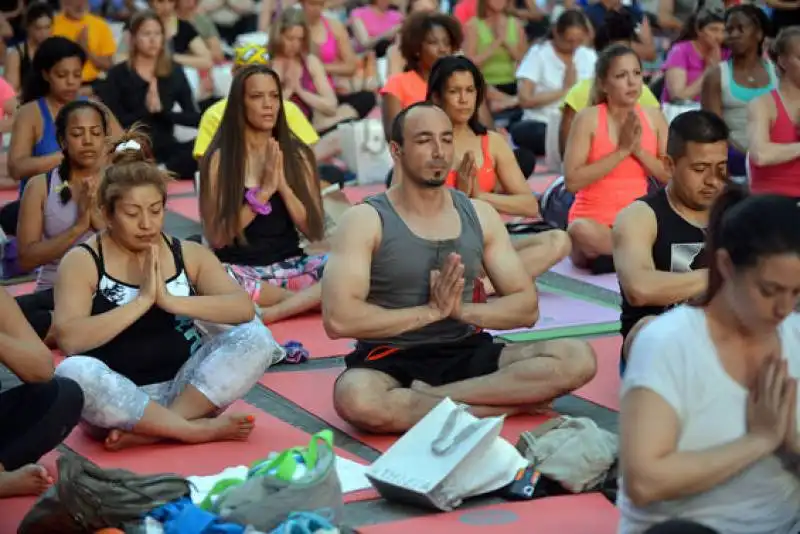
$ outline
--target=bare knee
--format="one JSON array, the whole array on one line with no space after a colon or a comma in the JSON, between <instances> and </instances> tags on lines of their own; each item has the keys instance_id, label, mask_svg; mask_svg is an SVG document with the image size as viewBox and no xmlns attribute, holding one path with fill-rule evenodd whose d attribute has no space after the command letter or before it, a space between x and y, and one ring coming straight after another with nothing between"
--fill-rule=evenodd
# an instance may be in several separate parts
<instances>
[{"instance_id":1,"label":"bare knee","mask_svg":"<svg viewBox=\"0 0 800 534\"><path fill-rule=\"evenodd\" d=\"M363 376L358 368L345 372L337 381L334 387L334 407L340 417L357 428L370 432L378 433L386 432L392 427L394 420L390 407L381 399L386 397L387 389L380 393L373 387L360 381L358 376Z\"/></svg>"},{"instance_id":2,"label":"bare knee","mask_svg":"<svg viewBox=\"0 0 800 534\"><path fill-rule=\"evenodd\" d=\"M549 240L550 246L555 262L559 261L569 255L572 249L572 241L569 234L565 231L561 230L553 230L548 232L544 235L547 235Z\"/></svg>"},{"instance_id":3,"label":"bare knee","mask_svg":"<svg viewBox=\"0 0 800 534\"><path fill-rule=\"evenodd\" d=\"M554 340L552 351L559 362L559 368L557 373L563 381L565 390L572 391L584 385L593 379L597 371L597 363L594 351L590 344L584 341L575 339Z\"/></svg>"},{"instance_id":4,"label":"bare knee","mask_svg":"<svg viewBox=\"0 0 800 534\"><path fill-rule=\"evenodd\" d=\"M572 247L572 255L574 259L577 254L587 259L592 259L598 256L611 253L610 246L610 230L593 220L589 219L577 219L569 225L567 232L570 238Z\"/></svg>"}]
</instances>

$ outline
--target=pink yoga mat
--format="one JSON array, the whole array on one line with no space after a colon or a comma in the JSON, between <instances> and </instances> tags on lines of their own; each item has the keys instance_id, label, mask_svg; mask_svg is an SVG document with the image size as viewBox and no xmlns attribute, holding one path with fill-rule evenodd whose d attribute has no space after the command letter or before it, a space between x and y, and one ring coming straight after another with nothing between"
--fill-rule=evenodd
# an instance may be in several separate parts
<instances>
[{"instance_id":1,"label":"pink yoga mat","mask_svg":"<svg viewBox=\"0 0 800 534\"><path fill-rule=\"evenodd\" d=\"M98 442L92 439L80 428L76 428L64 442L67 446L104 468L114 467L127 469L139 473L174 472L185 476L194 475L210 475L218 473L230 466L248 465L257 460L265 458L272 450L277 452L291 447L308 445L310 438L308 434L242 401L237 401L227 411L251 413L256 417L256 426L247 442L223 442L194 445L171 443L149 445L116 452L109 452ZM349 494L345 500L362 500L376 498L376 493L372 489ZM341 449L336 449L338 455L363 464L363 460Z\"/></svg>"},{"instance_id":2,"label":"pink yoga mat","mask_svg":"<svg viewBox=\"0 0 800 534\"><path fill-rule=\"evenodd\" d=\"M619 373L619 362L622 340L621 336L609 336L594 339L589 341L595 352L597 364L597 371L595 377L588 383L574 392L574 395L614 411L620 411L620 397L621 379Z\"/></svg>"},{"instance_id":3,"label":"pink yoga mat","mask_svg":"<svg viewBox=\"0 0 800 534\"><path fill-rule=\"evenodd\" d=\"M539 299L540 319L533 328L520 328L502 331L488 330L492 335L498 335L532 331L544 331L552 329L613 322L619 320L619 311L613 308L602 306L589 302L551 293L539 292Z\"/></svg>"},{"instance_id":4,"label":"pink yoga mat","mask_svg":"<svg viewBox=\"0 0 800 534\"><path fill-rule=\"evenodd\" d=\"M35 503L38 497L32 496L27 497L17 497L4 499L0 500L0 534L10 534L16 532L20 523L31 508ZM46 468L52 477L56 480L58 475L56 464L56 460L60 455L55 451L51 451L41 458L38 463Z\"/></svg>"},{"instance_id":5,"label":"pink yoga mat","mask_svg":"<svg viewBox=\"0 0 800 534\"><path fill-rule=\"evenodd\" d=\"M620 291L617 275L613 273L598 275L591 274L589 271L575 267L568 257L554 266L551 271L573 279L581 281L588 284L603 288L619 293Z\"/></svg>"},{"instance_id":6,"label":"pink yoga mat","mask_svg":"<svg viewBox=\"0 0 800 534\"><path fill-rule=\"evenodd\" d=\"M342 190L349 201L353 204L362 202L365 198L385 191L386 188L384 183L375 183L377 184L361 185L346 185Z\"/></svg>"},{"instance_id":7,"label":"pink yoga mat","mask_svg":"<svg viewBox=\"0 0 800 534\"><path fill-rule=\"evenodd\" d=\"M195 193L195 185L193 180L173 180L168 183L168 196L176 195L180 195L192 193Z\"/></svg>"},{"instance_id":8,"label":"pink yoga mat","mask_svg":"<svg viewBox=\"0 0 800 534\"><path fill-rule=\"evenodd\" d=\"M269 372L263 376L259 383L281 395L324 421L328 424L346 433L352 437L382 452L387 450L397 440L399 436L367 434L356 429L339 417L332 404L334 382L344 368L334 368L321 370L285 372ZM526 415L506 418L501 435L515 445L521 432L532 429L548 419L545 415Z\"/></svg>"},{"instance_id":9,"label":"pink yoga mat","mask_svg":"<svg viewBox=\"0 0 800 534\"><path fill-rule=\"evenodd\" d=\"M619 513L615 507L599 493L551 497L522 502L510 503L459 510L448 513L439 513L388 523L359 527L358 531L365 534L404 534L417 532L427 534L450 534L481 531L497 534L549 534L557 532L565 534L616 534L619 521Z\"/></svg>"},{"instance_id":10,"label":"pink yoga mat","mask_svg":"<svg viewBox=\"0 0 800 534\"><path fill-rule=\"evenodd\" d=\"M196 197L176 197L167 199L167 210L177 213L191 220L199 222L200 218L198 200Z\"/></svg>"},{"instance_id":11,"label":"pink yoga mat","mask_svg":"<svg viewBox=\"0 0 800 534\"><path fill-rule=\"evenodd\" d=\"M267 325L276 340L283 345L289 341L299 341L309 352L311 358L323 358L344 355L352 352L354 345L354 339L330 339L324 329L320 313L310 313Z\"/></svg>"},{"instance_id":12,"label":"pink yoga mat","mask_svg":"<svg viewBox=\"0 0 800 534\"><path fill-rule=\"evenodd\" d=\"M36 282L34 281L17 284L5 285L4 288L11 296L15 297L32 293L36 286Z\"/></svg>"}]
</instances>

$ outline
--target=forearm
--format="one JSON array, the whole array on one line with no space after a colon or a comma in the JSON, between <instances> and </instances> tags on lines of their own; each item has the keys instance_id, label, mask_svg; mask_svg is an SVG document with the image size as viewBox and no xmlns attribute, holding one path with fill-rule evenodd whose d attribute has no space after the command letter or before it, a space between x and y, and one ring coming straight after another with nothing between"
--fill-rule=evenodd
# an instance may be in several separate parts
<instances>
[{"instance_id":1,"label":"forearm","mask_svg":"<svg viewBox=\"0 0 800 534\"><path fill-rule=\"evenodd\" d=\"M25 246L21 246L19 252L19 260L20 266L26 273L38 267L58 260L63 257L66 253L87 230L88 232L90 220L80 220L67 230L50 239L43 239L37 242Z\"/></svg>"},{"instance_id":2,"label":"forearm","mask_svg":"<svg viewBox=\"0 0 800 534\"><path fill-rule=\"evenodd\" d=\"M183 66L193 68L199 70L207 70L213 68L213 62L210 56L199 56L191 54L174 54L172 57L175 62Z\"/></svg>"},{"instance_id":3,"label":"forearm","mask_svg":"<svg viewBox=\"0 0 800 534\"><path fill-rule=\"evenodd\" d=\"M500 47L500 44L494 44L488 49L481 53L473 55L472 60L476 65L476 66L480 67L495 54Z\"/></svg>"},{"instance_id":4,"label":"forearm","mask_svg":"<svg viewBox=\"0 0 800 534\"><path fill-rule=\"evenodd\" d=\"M308 221L306 208L303 204L290 188L288 186L280 193L283 199L293 223L304 235L308 235Z\"/></svg>"},{"instance_id":5,"label":"forearm","mask_svg":"<svg viewBox=\"0 0 800 534\"><path fill-rule=\"evenodd\" d=\"M171 295L166 297L160 307L169 313L194 319L218 324L235 325L241 324L251 321L255 315L255 306L243 291L242 294L207 296L190 296L184 297Z\"/></svg>"},{"instance_id":6,"label":"forearm","mask_svg":"<svg viewBox=\"0 0 800 534\"><path fill-rule=\"evenodd\" d=\"M538 297L534 291L527 291L498 298L486 303L463 303L460 319L464 322L483 329L500 330L507 330L515 328L530 327L536 323L539 317Z\"/></svg>"},{"instance_id":7,"label":"forearm","mask_svg":"<svg viewBox=\"0 0 800 534\"><path fill-rule=\"evenodd\" d=\"M97 55L92 53L87 50L86 52L88 61L90 61L98 70L103 71L108 71L113 65L113 56L103 56Z\"/></svg>"},{"instance_id":8,"label":"forearm","mask_svg":"<svg viewBox=\"0 0 800 534\"><path fill-rule=\"evenodd\" d=\"M724 483L751 465L770 454L773 448L769 442L756 436L747 435L730 443L702 451L676 452L655 461L650 462L645 471L637 476L624 475L626 484L626 493L640 506L646 506L652 503L689 497L708 491Z\"/></svg>"},{"instance_id":9,"label":"forearm","mask_svg":"<svg viewBox=\"0 0 800 534\"><path fill-rule=\"evenodd\" d=\"M534 218L540 215L538 203L534 194L521 194L511 195L491 193L480 193L475 197L490 204L499 213L507 215Z\"/></svg>"},{"instance_id":10,"label":"forearm","mask_svg":"<svg viewBox=\"0 0 800 534\"><path fill-rule=\"evenodd\" d=\"M56 321L56 338L61 349L68 355L75 355L105 345L134 323L152 307L152 303L140 298L136 298L130 302L105 313L88 317L76 318L61 324Z\"/></svg>"},{"instance_id":11,"label":"forearm","mask_svg":"<svg viewBox=\"0 0 800 534\"><path fill-rule=\"evenodd\" d=\"M644 150L640 150L636 153L636 157L649 175L657 179L660 183L665 184L672 178L665 168L661 160L656 156Z\"/></svg>"},{"instance_id":12,"label":"forearm","mask_svg":"<svg viewBox=\"0 0 800 534\"><path fill-rule=\"evenodd\" d=\"M325 65L325 69L328 74L334 76L342 76L346 77L351 76L355 73L356 69L355 63L347 62L333 62Z\"/></svg>"},{"instance_id":13,"label":"forearm","mask_svg":"<svg viewBox=\"0 0 800 534\"><path fill-rule=\"evenodd\" d=\"M321 95L310 92L302 88L296 88L295 93L312 108L326 115L335 115L338 104L334 95L330 98L321 96Z\"/></svg>"},{"instance_id":14,"label":"forearm","mask_svg":"<svg viewBox=\"0 0 800 534\"><path fill-rule=\"evenodd\" d=\"M561 100L567 93L568 89L562 89L550 91L538 92L528 97L524 97L520 96L519 100L520 106L525 109L530 109L543 107L557 101Z\"/></svg>"},{"instance_id":15,"label":"forearm","mask_svg":"<svg viewBox=\"0 0 800 534\"><path fill-rule=\"evenodd\" d=\"M12 178L16 180L21 180L25 178L47 173L59 165L62 159L61 153L56 153L43 156L31 156L20 158L13 162L9 162L9 172Z\"/></svg>"},{"instance_id":16,"label":"forearm","mask_svg":"<svg viewBox=\"0 0 800 534\"><path fill-rule=\"evenodd\" d=\"M25 383L48 381L53 376L54 364L52 354L42 342L37 339L35 342L17 339L4 333L0 333L0 362L7 367Z\"/></svg>"},{"instance_id":17,"label":"forearm","mask_svg":"<svg viewBox=\"0 0 800 534\"><path fill-rule=\"evenodd\" d=\"M407 332L419 329L442 319L431 307L425 306L397 309L388 309L361 301L350 301L332 305L330 310L323 306L323 321L326 332L332 339L345 338L352 338L361 340L380 339L398 336Z\"/></svg>"},{"instance_id":18,"label":"forearm","mask_svg":"<svg viewBox=\"0 0 800 534\"><path fill-rule=\"evenodd\" d=\"M684 100L692 100L700 94L702 87L702 85L705 74L703 74L690 84L675 88L669 88L670 98L672 102Z\"/></svg>"},{"instance_id":19,"label":"forearm","mask_svg":"<svg viewBox=\"0 0 800 534\"><path fill-rule=\"evenodd\" d=\"M800 158L800 143L783 144L767 142L758 145L754 148L751 143L750 156L754 164L761 166L776 165L784 163Z\"/></svg>"},{"instance_id":20,"label":"forearm","mask_svg":"<svg viewBox=\"0 0 800 534\"><path fill-rule=\"evenodd\" d=\"M584 165L572 171L565 174L565 186L568 191L574 193L590 185L606 176L630 154L626 151L618 150L593 163Z\"/></svg>"},{"instance_id":21,"label":"forearm","mask_svg":"<svg viewBox=\"0 0 800 534\"><path fill-rule=\"evenodd\" d=\"M708 281L708 273L706 268L685 273L675 273L653 270L635 273L631 278L631 284L624 283L627 277L621 276L622 290L633 306L666 306L683 302L699 295L706 290Z\"/></svg>"}]
</instances>

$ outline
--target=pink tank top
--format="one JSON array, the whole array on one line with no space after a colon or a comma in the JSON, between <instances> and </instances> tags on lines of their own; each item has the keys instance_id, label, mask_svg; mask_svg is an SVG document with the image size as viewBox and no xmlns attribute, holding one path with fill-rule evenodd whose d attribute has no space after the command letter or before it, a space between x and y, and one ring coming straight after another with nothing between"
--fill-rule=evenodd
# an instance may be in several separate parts
<instances>
[{"instance_id":1,"label":"pink tank top","mask_svg":"<svg viewBox=\"0 0 800 534\"><path fill-rule=\"evenodd\" d=\"M587 186L576 193L575 200L569 212L569 222L581 218L588 218L607 226L612 226L619 211L637 199L647 194L648 188L648 178L647 171L633 156L629 156L616 166L609 174ZM593 137L588 157L588 164L602 159L615 151L618 147L610 141L608 129L608 109L606 104L599 104L597 126ZM642 129L641 138L641 148L657 157L658 147L657 137L641 107L637 104L635 110L639 117Z\"/></svg>"},{"instance_id":2,"label":"pink tank top","mask_svg":"<svg viewBox=\"0 0 800 534\"><path fill-rule=\"evenodd\" d=\"M329 22L325 16L322 16L321 20L326 32L326 39L318 48L318 55L323 64L327 64L335 62L338 58L338 45L335 37L330 28Z\"/></svg>"},{"instance_id":3,"label":"pink tank top","mask_svg":"<svg viewBox=\"0 0 800 534\"><path fill-rule=\"evenodd\" d=\"M388 31L401 23L403 19L402 15L399 11L391 9L384 12L381 12L369 6L363 6L353 10L351 14L351 19L360 19L370 37L375 37Z\"/></svg>"},{"instance_id":4,"label":"pink tank top","mask_svg":"<svg viewBox=\"0 0 800 534\"><path fill-rule=\"evenodd\" d=\"M800 197L800 158L780 164L764 166L759 166L751 162L750 169L751 189L753 193L769 193L795 197ZM798 126L789 115L781 95L777 90L772 90L771 94L775 103L777 114L776 120L772 125L769 133L771 142L778 144L800 143L800 134L798 134Z\"/></svg>"}]
</instances>

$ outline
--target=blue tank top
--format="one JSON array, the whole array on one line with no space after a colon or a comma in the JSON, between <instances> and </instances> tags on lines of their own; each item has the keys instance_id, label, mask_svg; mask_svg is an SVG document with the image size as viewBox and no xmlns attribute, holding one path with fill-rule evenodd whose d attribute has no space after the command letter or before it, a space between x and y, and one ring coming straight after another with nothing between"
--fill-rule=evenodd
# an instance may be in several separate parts
<instances>
[{"instance_id":1,"label":"blue tank top","mask_svg":"<svg viewBox=\"0 0 800 534\"><path fill-rule=\"evenodd\" d=\"M31 155L35 157L48 155L56 152L60 152L61 148L58 143L54 121L44 97L36 100L42 120L43 128L41 136L34 146ZM28 177L20 181L19 192L20 198L28 181Z\"/></svg>"}]
</instances>

